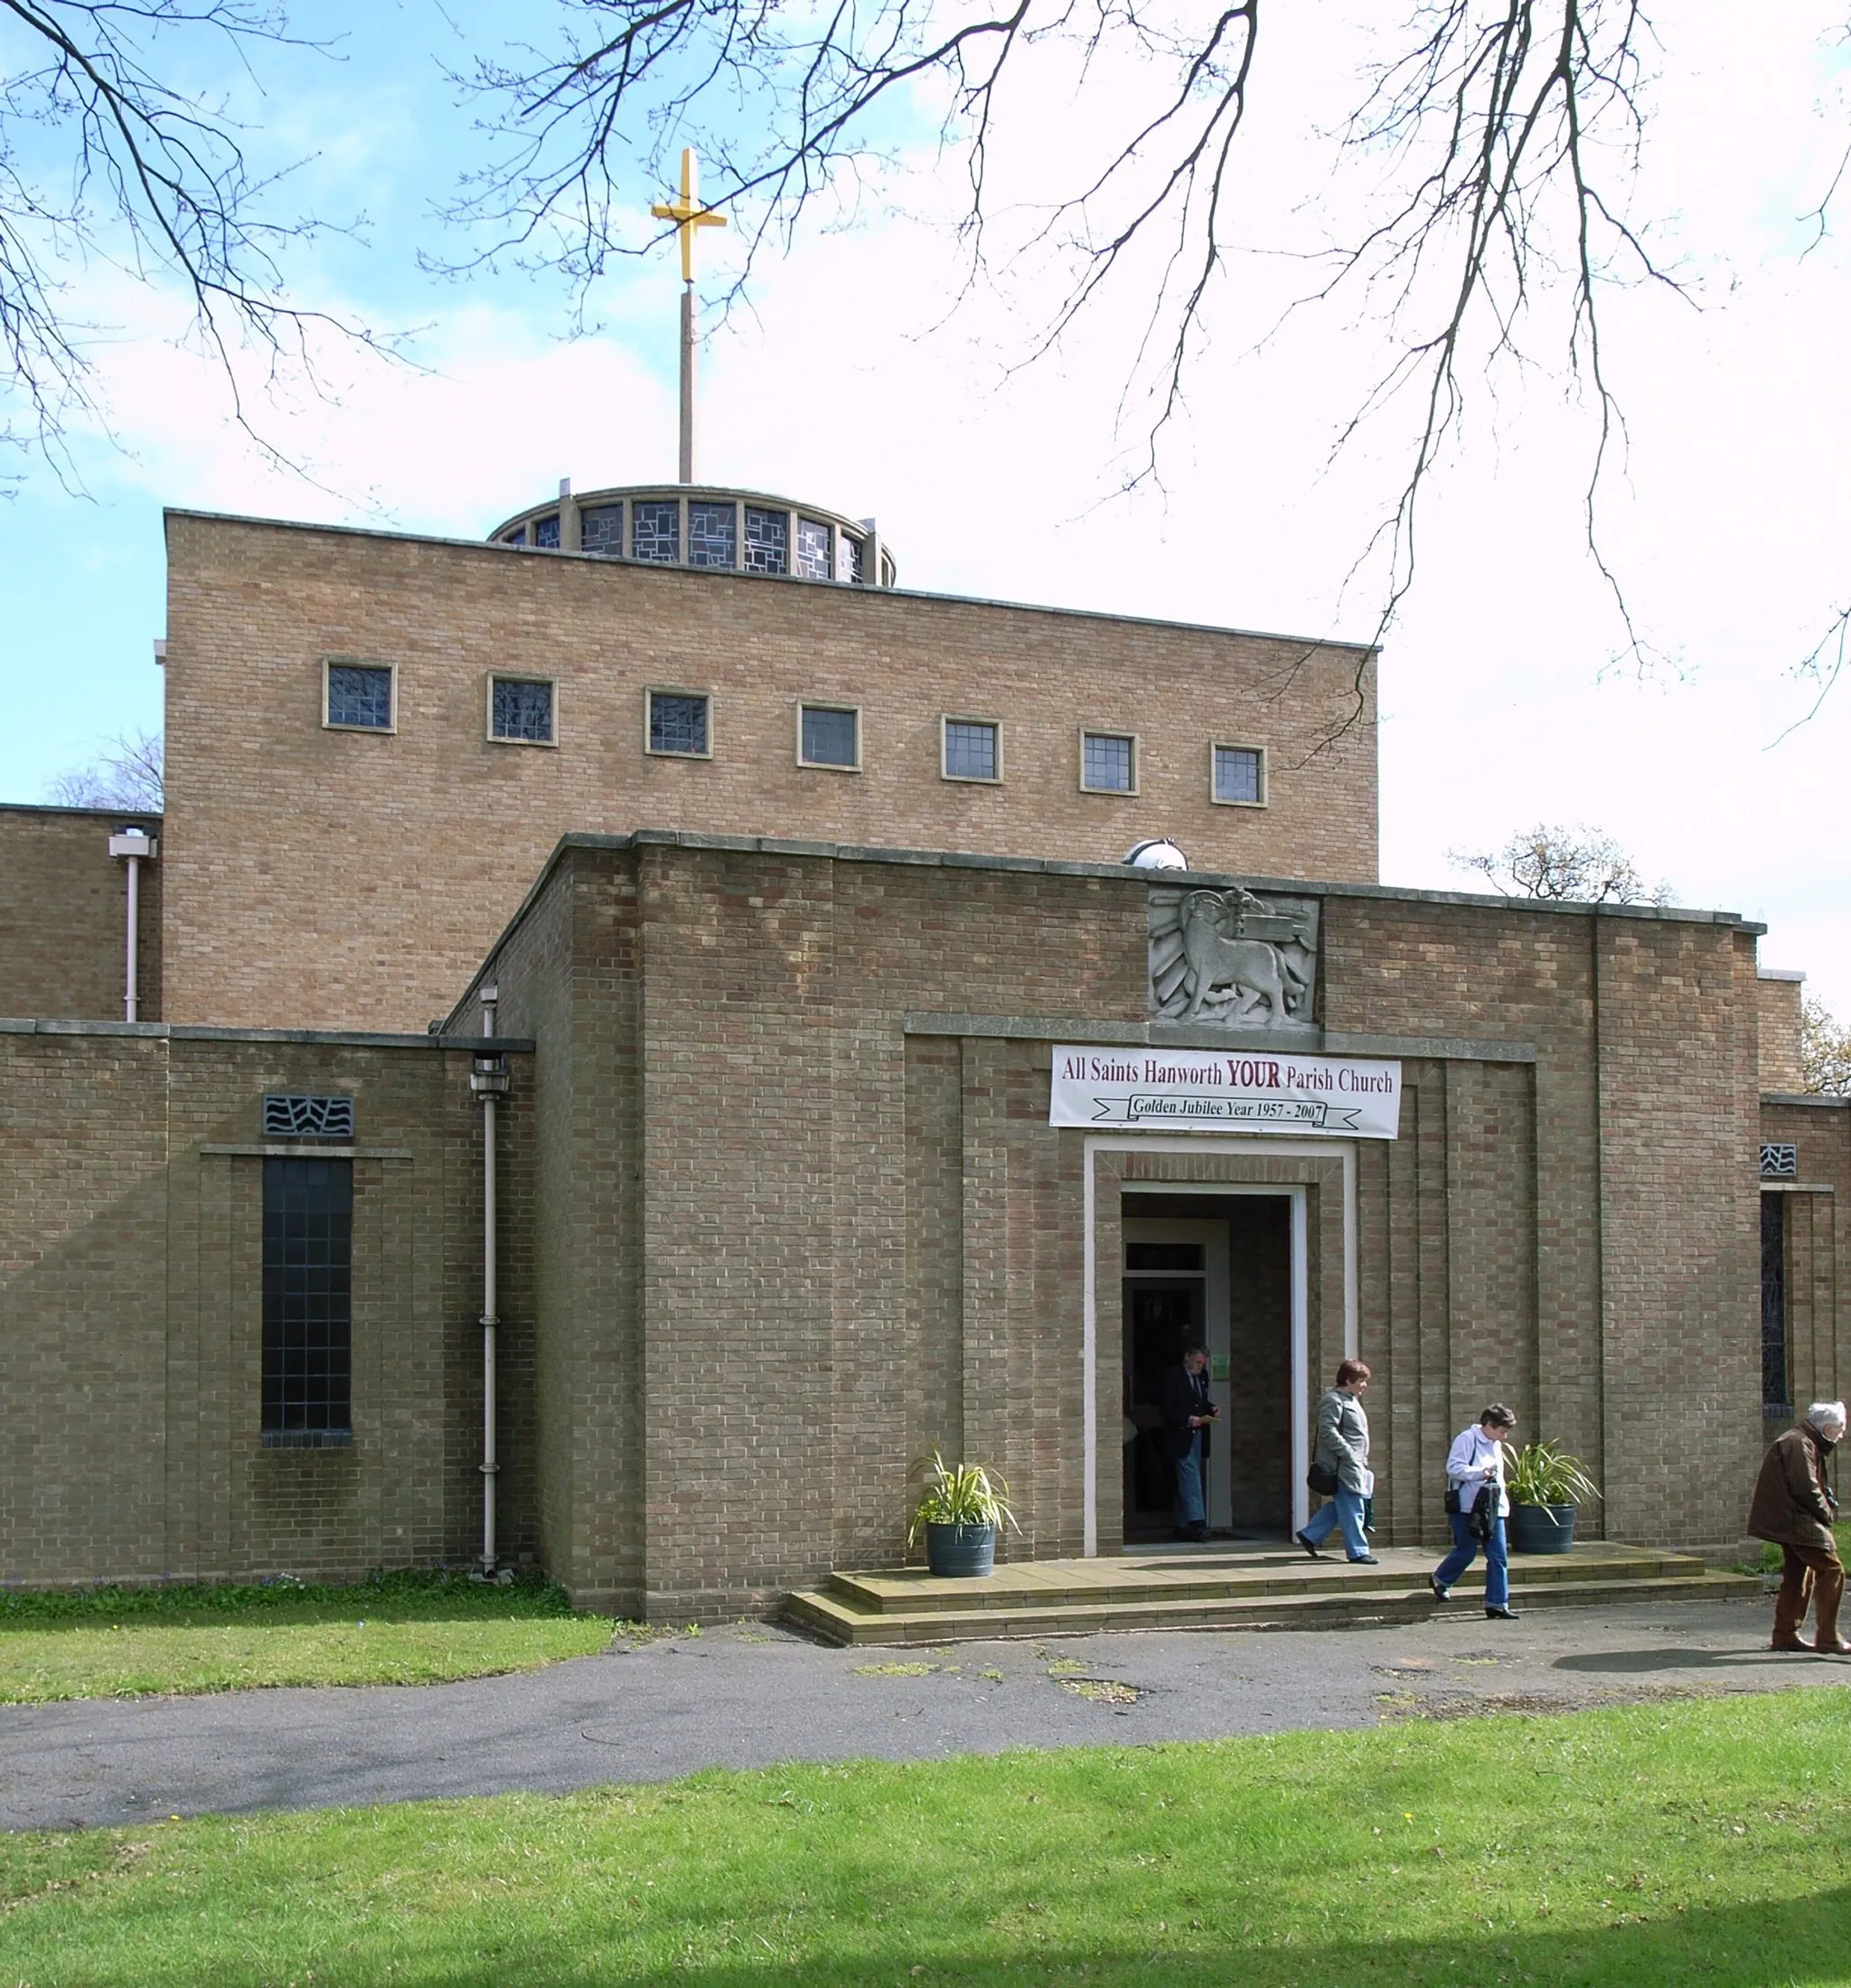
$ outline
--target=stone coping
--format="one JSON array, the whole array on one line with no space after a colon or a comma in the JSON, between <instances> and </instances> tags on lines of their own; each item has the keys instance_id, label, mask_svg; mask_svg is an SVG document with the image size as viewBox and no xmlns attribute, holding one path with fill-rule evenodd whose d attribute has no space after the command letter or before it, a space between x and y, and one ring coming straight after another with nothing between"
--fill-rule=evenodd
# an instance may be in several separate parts
<instances>
[{"instance_id":1,"label":"stone coping","mask_svg":"<svg viewBox=\"0 0 1851 1988\"><path fill-rule=\"evenodd\" d=\"M1800 1107L1816 1108L1842 1109L1851 1108L1851 1096L1814 1093L1798 1094L1764 1092L1760 1095L1762 1106Z\"/></svg>"},{"instance_id":2,"label":"stone coping","mask_svg":"<svg viewBox=\"0 0 1851 1988\"><path fill-rule=\"evenodd\" d=\"M162 809L127 806L117 807L55 803L14 803L0 802L0 813L14 813L66 816L87 816L99 819L136 821L162 821Z\"/></svg>"},{"instance_id":3,"label":"stone coping","mask_svg":"<svg viewBox=\"0 0 1851 1988\"><path fill-rule=\"evenodd\" d=\"M481 1055L532 1054L536 1046L534 1039L446 1033L399 1033L284 1029L167 1023L0 1017L0 1033L72 1037L109 1037L178 1041L270 1043L358 1048L417 1049Z\"/></svg>"}]
</instances>

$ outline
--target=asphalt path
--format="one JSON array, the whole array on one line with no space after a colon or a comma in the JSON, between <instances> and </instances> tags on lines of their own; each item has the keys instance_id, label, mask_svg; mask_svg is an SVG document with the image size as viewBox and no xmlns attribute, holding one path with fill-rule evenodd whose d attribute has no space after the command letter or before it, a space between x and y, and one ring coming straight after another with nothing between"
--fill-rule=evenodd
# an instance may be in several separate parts
<instances>
[{"instance_id":1,"label":"asphalt path","mask_svg":"<svg viewBox=\"0 0 1851 1988\"><path fill-rule=\"evenodd\" d=\"M1142 1743L1311 1729L1357 1729L1398 1719L1574 1709L1658 1697L1851 1685L1851 1661L1770 1654L1767 1602L1716 1600L1618 1608L1536 1610L1513 1625L1468 1617L1357 1630L1113 1634L897 1650L828 1650L773 1627L746 1624L559 1663L541 1671L441 1686L298 1689L0 1708L0 1827L96 1827L156 1816L358 1804L663 1780L709 1767L748 1768L864 1757L908 1760L1012 1748Z\"/></svg>"}]
</instances>

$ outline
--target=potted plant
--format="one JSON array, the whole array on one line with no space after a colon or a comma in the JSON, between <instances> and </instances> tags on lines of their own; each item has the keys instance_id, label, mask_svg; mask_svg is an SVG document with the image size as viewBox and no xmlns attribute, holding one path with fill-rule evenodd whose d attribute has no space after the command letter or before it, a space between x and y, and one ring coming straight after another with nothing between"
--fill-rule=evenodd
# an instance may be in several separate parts
<instances>
[{"instance_id":1,"label":"potted plant","mask_svg":"<svg viewBox=\"0 0 1851 1988\"><path fill-rule=\"evenodd\" d=\"M909 1550L924 1528L929 1568L933 1575L950 1578L984 1576L993 1571L997 1531L1005 1523L1018 1531L1006 1481L979 1464L948 1464L936 1449L914 1465L908 1478L924 1478L924 1487L907 1538Z\"/></svg>"},{"instance_id":2,"label":"potted plant","mask_svg":"<svg viewBox=\"0 0 1851 1988\"><path fill-rule=\"evenodd\" d=\"M1601 1494L1581 1462L1555 1444L1536 1441L1517 1450L1505 1445L1507 1459L1506 1484L1511 1507L1507 1527L1509 1549L1516 1552L1564 1554L1573 1547L1576 1505L1580 1501Z\"/></svg>"}]
</instances>

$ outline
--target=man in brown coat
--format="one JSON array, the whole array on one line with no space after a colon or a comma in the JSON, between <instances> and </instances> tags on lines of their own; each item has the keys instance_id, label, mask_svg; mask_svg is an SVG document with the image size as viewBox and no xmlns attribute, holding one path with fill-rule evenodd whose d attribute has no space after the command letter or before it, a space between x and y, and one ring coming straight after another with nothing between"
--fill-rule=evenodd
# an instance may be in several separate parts
<instances>
[{"instance_id":1,"label":"man in brown coat","mask_svg":"<svg viewBox=\"0 0 1851 1988\"><path fill-rule=\"evenodd\" d=\"M1784 1576L1776 1603L1771 1648L1851 1655L1851 1643L1839 1638L1837 1622L1846 1578L1830 1524L1837 1506L1825 1479L1825 1458L1846 1431L1846 1411L1843 1402L1813 1402L1802 1424L1783 1433L1767 1450L1756 1485L1748 1522L1749 1534L1781 1547ZM1816 1607L1816 1640L1809 1644L1799 1635L1810 1594Z\"/></svg>"}]
</instances>

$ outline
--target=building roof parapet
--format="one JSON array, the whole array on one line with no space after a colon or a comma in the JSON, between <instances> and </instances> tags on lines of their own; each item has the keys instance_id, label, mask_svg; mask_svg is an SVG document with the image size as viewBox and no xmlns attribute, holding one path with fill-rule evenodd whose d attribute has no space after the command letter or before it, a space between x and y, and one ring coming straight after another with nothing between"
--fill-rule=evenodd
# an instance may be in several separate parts
<instances>
[{"instance_id":1,"label":"building roof parapet","mask_svg":"<svg viewBox=\"0 0 1851 1988\"><path fill-rule=\"evenodd\" d=\"M107 820L162 821L162 809L133 806L110 806L57 803L16 803L0 802L0 813L89 817Z\"/></svg>"},{"instance_id":2,"label":"building roof parapet","mask_svg":"<svg viewBox=\"0 0 1851 1988\"><path fill-rule=\"evenodd\" d=\"M1623 920L1721 925L1757 937L1768 928L1734 912L1655 906L1585 903L1302 879L1283 879L1203 871L1155 872L1115 863L832 843L767 837L723 835L681 830L642 828L623 834L575 831L562 835L449 1013L453 1021L468 1004L510 935L521 925L566 853L571 851L625 851L659 846L753 853L879 865L933 867L1090 879L1148 890L1156 880L1173 889L1180 876L1207 888L1245 887L1253 890L1409 904L1423 904Z\"/></svg>"},{"instance_id":3,"label":"building roof parapet","mask_svg":"<svg viewBox=\"0 0 1851 1988\"><path fill-rule=\"evenodd\" d=\"M1380 645L1336 637L1315 637L1282 632L1100 609L1085 608L903 588L829 585L819 588L828 598L848 601L916 602L940 608L968 608L1286 644L1311 655L1328 651L1375 655ZM474 539L417 533L360 525L315 523L169 506L163 511L164 521L183 520L293 532L352 537L456 551L492 559L526 558L520 549ZM775 584L786 576L664 565L608 558L593 553L559 551L548 556L580 566L615 568L630 574L645 572L686 579L691 570L719 581Z\"/></svg>"},{"instance_id":4,"label":"building roof parapet","mask_svg":"<svg viewBox=\"0 0 1851 1988\"><path fill-rule=\"evenodd\" d=\"M1152 872L1115 862L1087 862L1024 856L879 847L646 828L616 836L569 831L549 859L548 869L566 847L612 848L666 845L817 857L848 862L918 865L1097 878L1148 888L1155 881L1173 888L1183 881L1212 888L1240 884L1254 890L1575 916L1662 922L1723 924L1758 935L1768 928L1730 910L1536 899L1358 882L1204 871Z\"/></svg>"}]
</instances>

